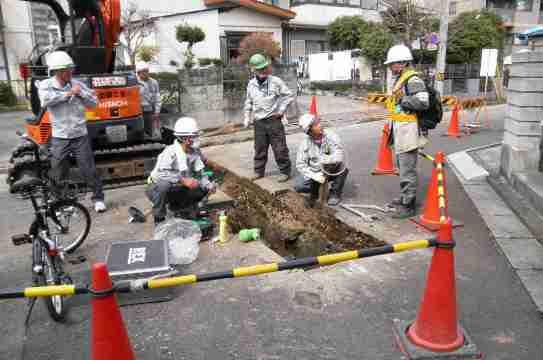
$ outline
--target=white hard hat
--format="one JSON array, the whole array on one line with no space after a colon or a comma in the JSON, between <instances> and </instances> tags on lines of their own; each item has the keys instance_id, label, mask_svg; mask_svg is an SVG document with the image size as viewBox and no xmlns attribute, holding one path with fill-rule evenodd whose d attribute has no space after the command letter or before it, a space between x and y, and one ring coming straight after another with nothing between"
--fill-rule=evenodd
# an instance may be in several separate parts
<instances>
[{"instance_id":1,"label":"white hard hat","mask_svg":"<svg viewBox=\"0 0 543 360\"><path fill-rule=\"evenodd\" d=\"M46 61L49 71L67 69L76 67L72 59L66 52L62 51L54 51L46 56Z\"/></svg>"},{"instance_id":2,"label":"white hard hat","mask_svg":"<svg viewBox=\"0 0 543 360\"><path fill-rule=\"evenodd\" d=\"M316 116L310 113L302 115L299 119L299 125L303 130L306 134L310 132L311 127L315 121L316 120Z\"/></svg>"},{"instance_id":3,"label":"white hard hat","mask_svg":"<svg viewBox=\"0 0 543 360\"><path fill-rule=\"evenodd\" d=\"M174 128L174 135L183 137L186 136L196 136L200 135L199 129L195 119L188 117L182 117L176 121Z\"/></svg>"},{"instance_id":4,"label":"white hard hat","mask_svg":"<svg viewBox=\"0 0 543 360\"><path fill-rule=\"evenodd\" d=\"M408 47L404 45L395 45L389 49L387 54L387 58L384 64L387 65L393 63L412 61L413 59L412 53Z\"/></svg>"},{"instance_id":5,"label":"white hard hat","mask_svg":"<svg viewBox=\"0 0 543 360\"><path fill-rule=\"evenodd\" d=\"M139 72L145 70L149 70L149 64L147 62L139 61L141 62L137 62L135 66L136 70L136 72Z\"/></svg>"}]
</instances>

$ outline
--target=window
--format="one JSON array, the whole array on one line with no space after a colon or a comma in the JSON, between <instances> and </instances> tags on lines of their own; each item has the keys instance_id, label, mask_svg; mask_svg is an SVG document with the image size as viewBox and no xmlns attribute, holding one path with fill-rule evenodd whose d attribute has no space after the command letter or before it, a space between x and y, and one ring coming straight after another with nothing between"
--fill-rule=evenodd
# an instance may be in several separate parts
<instances>
[{"instance_id":1,"label":"window","mask_svg":"<svg viewBox=\"0 0 543 360\"><path fill-rule=\"evenodd\" d=\"M457 2L455 1L451 1L449 4L449 16L455 16L457 11Z\"/></svg>"},{"instance_id":2,"label":"window","mask_svg":"<svg viewBox=\"0 0 543 360\"><path fill-rule=\"evenodd\" d=\"M376 10L378 6L377 5L378 0L291 0L292 6L304 4L315 4L343 6L360 8L367 9L371 9Z\"/></svg>"},{"instance_id":3,"label":"window","mask_svg":"<svg viewBox=\"0 0 543 360\"><path fill-rule=\"evenodd\" d=\"M507 9L511 10L524 11L532 11L533 5L533 0L515 0L511 1L505 0L487 0L487 8Z\"/></svg>"}]
</instances>

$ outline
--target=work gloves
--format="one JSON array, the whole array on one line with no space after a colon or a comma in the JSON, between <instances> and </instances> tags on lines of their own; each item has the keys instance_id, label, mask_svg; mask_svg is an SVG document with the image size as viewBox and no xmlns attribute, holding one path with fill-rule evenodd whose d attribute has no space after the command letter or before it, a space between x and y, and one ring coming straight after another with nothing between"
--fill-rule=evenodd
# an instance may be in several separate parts
<instances>
[{"instance_id":1,"label":"work gloves","mask_svg":"<svg viewBox=\"0 0 543 360\"><path fill-rule=\"evenodd\" d=\"M246 113L244 117L244 123L243 123L245 128L248 128L250 123L250 114Z\"/></svg>"},{"instance_id":2,"label":"work gloves","mask_svg":"<svg viewBox=\"0 0 543 360\"><path fill-rule=\"evenodd\" d=\"M313 179L315 181L322 184L324 183L326 179L325 175L321 172L314 174Z\"/></svg>"}]
</instances>

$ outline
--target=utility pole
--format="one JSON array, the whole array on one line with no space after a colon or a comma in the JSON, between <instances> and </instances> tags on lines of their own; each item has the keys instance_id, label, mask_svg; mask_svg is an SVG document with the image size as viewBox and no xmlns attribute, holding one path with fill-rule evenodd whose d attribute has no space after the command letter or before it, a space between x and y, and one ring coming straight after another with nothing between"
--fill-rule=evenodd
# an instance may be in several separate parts
<instances>
[{"instance_id":1,"label":"utility pole","mask_svg":"<svg viewBox=\"0 0 543 360\"><path fill-rule=\"evenodd\" d=\"M440 27L439 50L438 48L436 79L436 89L443 95L444 87L444 76L446 65L447 40L448 34L448 27L449 5L449 0L441 0Z\"/></svg>"},{"instance_id":2,"label":"utility pole","mask_svg":"<svg viewBox=\"0 0 543 360\"><path fill-rule=\"evenodd\" d=\"M6 42L5 31L5 27L2 10L2 5L1 0L0 1L0 46L2 54L2 56L4 64L4 68L6 76L7 81L11 86L11 79L9 66L7 54L5 40Z\"/></svg>"}]
</instances>

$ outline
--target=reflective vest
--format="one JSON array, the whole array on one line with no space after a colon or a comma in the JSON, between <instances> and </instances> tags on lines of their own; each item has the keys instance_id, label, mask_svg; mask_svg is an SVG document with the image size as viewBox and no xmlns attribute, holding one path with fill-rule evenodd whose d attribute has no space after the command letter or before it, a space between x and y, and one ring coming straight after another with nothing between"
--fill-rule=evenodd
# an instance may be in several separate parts
<instances>
[{"instance_id":1,"label":"reflective vest","mask_svg":"<svg viewBox=\"0 0 543 360\"><path fill-rule=\"evenodd\" d=\"M403 73L395 84L392 92L392 96L388 97L385 103L385 105L389 114L388 116L390 120L397 122L416 122L418 117L414 114L408 114L402 113L400 106L397 101L403 94L403 87L410 77L417 74L417 72L411 69L409 69Z\"/></svg>"}]
</instances>

